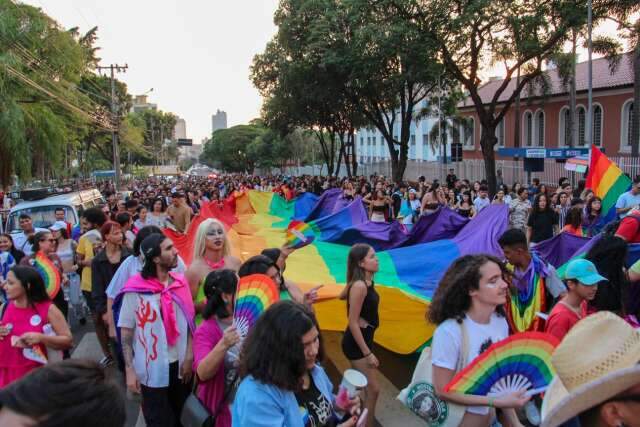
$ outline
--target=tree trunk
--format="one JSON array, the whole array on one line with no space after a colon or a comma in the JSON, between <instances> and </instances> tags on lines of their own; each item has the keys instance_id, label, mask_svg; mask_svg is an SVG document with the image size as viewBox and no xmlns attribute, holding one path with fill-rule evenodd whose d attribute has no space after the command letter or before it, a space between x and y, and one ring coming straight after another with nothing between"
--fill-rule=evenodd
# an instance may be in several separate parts
<instances>
[{"instance_id":1,"label":"tree trunk","mask_svg":"<svg viewBox=\"0 0 640 427\"><path fill-rule=\"evenodd\" d=\"M638 157L640 149L639 145L640 143L640 43L637 43L634 52L633 64L634 76L634 103L632 128L630 130L632 137L632 144L631 148L633 157L634 156ZM640 39L640 33L636 36Z\"/></svg>"},{"instance_id":2,"label":"tree trunk","mask_svg":"<svg viewBox=\"0 0 640 427\"><path fill-rule=\"evenodd\" d=\"M576 54L577 42L577 34L574 30L573 34L572 45L572 66L570 80L569 96L570 100L569 105L569 121L568 125L569 129L569 141L564 143L568 143L569 147L575 147L583 141L578 141L578 136L576 114L576 103L577 105L576 96L576 66L577 58ZM564 128L560 131L564 132Z\"/></svg>"},{"instance_id":3,"label":"tree trunk","mask_svg":"<svg viewBox=\"0 0 640 427\"><path fill-rule=\"evenodd\" d=\"M355 144L355 131L352 127L349 132L348 139L348 143L349 153L351 157L351 171L353 176L357 176L358 164L356 153Z\"/></svg>"},{"instance_id":4,"label":"tree trunk","mask_svg":"<svg viewBox=\"0 0 640 427\"><path fill-rule=\"evenodd\" d=\"M497 184L495 162L495 152L494 148L497 143L497 138L495 135L496 123L488 124L481 123L482 129L482 133L480 143L484 160L485 172L490 194L492 197L496 192Z\"/></svg>"}]
</instances>

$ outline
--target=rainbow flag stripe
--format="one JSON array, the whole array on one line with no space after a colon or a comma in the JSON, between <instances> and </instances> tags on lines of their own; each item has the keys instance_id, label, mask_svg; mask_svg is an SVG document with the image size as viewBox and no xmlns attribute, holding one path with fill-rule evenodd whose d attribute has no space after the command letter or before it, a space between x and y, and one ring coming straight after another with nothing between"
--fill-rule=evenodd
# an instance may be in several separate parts
<instances>
[{"instance_id":1,"label":"rainbow flag stripe","mask_svg":"<svg viewBox=\"0 0 640 427\"><path fill-rule=\"evenodd\" d=\"M608 222L616 219L615 206L616 202L620 195L629 190L632 180L623 173L621 169L604 154L594 145L591 149L591 155L588 174L586 180L586 188L592 189L596 195L602 199L602 210L604 221Z\"/></svg>"},{"instance_id":2,"label":"rainbow flag stripe","mask_svg":"<svg viewBox=\"0 0 640 427\"><path fill-rule=\"evenodd\" d=\"M260 274L254 274L242 278L238 285L236 296L234 311L234 320L242 337L246 336L249 330L255 323L260 315L272 304L279 300L279 291L277 285L268 276Z\"/></svg>"},{"instance_id":3,"label":"rainbow flag stripe","mask_svg":"<svg viewBox=\"0 0 640 427\"><path fill-rule=\"evenodd\" d=\"M559 341L554 336L538 332L528 332L513 335L493 345L457 374L445 388L445 392L451 392L484 396L495 393L496 386L501 382L509 384L508 378L522 378L531 389L541 389L547 387L553 378L555 372L551 363L551 356Z\"/></svg>"},{"instance_id":4,"label":"rainbow flag stripe","mask_svg":"<svg viewBox=\"0 0 640 427\"><path fill-rule=\"evenodd\" d=\"M60 272L49 258L43 252L37 252L33 261L33 266L38 272L44 281L47 292L50 298L54 300L61 288L62 277Z\"/></svg>"}]
</instances>

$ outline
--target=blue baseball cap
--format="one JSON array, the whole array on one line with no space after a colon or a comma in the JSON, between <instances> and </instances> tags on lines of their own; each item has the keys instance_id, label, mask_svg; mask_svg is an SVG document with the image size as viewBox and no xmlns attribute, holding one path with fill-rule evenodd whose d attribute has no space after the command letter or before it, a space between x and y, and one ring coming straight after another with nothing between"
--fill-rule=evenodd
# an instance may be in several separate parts
<instances>
[{"instance_id":1,"label":"blue baseball cap","mask_svg":"<svg viewBox=\"0 0 640 427\"><path fill-rule=\"evenodd\" d=\"M607 279L599 274L595 266L591 261L584 259L576 259L569 262L565 271L565 279L575 280L584 285L589 286L597 284L602 281L607 281Z\"/></svg>"}]
</instances>

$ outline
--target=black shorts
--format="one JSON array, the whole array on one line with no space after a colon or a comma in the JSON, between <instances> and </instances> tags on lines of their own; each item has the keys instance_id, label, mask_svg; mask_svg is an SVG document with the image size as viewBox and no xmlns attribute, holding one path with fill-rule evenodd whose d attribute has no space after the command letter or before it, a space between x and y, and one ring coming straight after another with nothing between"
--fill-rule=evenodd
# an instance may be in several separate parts
<instances>
[{"instance_id":1,"label":"black shorts","mask_svg":"<svg viewBox=\"0 0 640 427\"><path fill-rule=\"evenodd\" d=\"M95 304L92 295L91 291L84 291L83 289L82 293L89 308L92 313L95 313Z\"/></svg>"},{"instance_id":2,"label":"black shorts","mask_svg":"<svg viewBox=\"0 0 640 427\"><path fill-rule=\"evenodd\" d=\"M345 356L350 360L356 360L364 358L365 356L361 351L354 338L349 328L347 328L343 336L342 343L342 349ZM373 327L368 327L366 328L360 328L363 337L365 342L370 349L372 349L373 342L375 330Z\"/></svg>"}]
</instances>

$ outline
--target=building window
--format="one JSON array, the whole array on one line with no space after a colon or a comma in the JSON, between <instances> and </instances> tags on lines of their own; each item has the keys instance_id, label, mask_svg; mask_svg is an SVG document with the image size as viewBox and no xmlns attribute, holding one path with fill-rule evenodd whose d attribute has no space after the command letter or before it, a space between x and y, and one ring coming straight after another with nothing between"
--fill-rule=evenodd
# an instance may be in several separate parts
<instances>
[{"instance_id":1,"label":"building window","mask_svg":"<svg viewBox=\"0 0 640 427\"><path fill-rule=\"evenodd\" d=\"M422 159L427 161L428 157L429 142L429 138L428 134L423 134L422 145Z\"/></svg>"},{"instance_id":2,"label":"building window","mask_svg":"<svg viewBox=\"0 0 640 427\"><path fill-rule=\"evenodd\" d=\"M467 117L462 124L463 134L463 146L468 147L474 147L474 142L475 122L473 117Z\"/></svg>"},{"instance_id":3,"label":"building window","mask_svg":"<svg viewBox=\"0 0 640 427\"><path fill-rule=\"evenodd\" d=\"M632 136L634 104L632 100L629 100L623 104L622 112L621 135L621 146L622 150L627 151L631 151L632 141L633 141ZM638 142L636 140L636 145Z\"/></svg>"},{"instance_id":4,"label":"building window","mask_svg":"<svg viewBox=\"0 0 640 427\"><path fill-rule=\"evenodd\" d=\"M525 146L529 147L533 145L533 116L531 112L527 111L524 115L524 142Z\"/></svg>"},{"instance_id":5,"label":"building window","mask_svg":"<svg viewBox=\"0 0 640 427\"><path fill-rule=\"evenodd\" d=\"M595 104L593 107L593 143L597 146L601 146L602 140L602 106Z\"/></svg>"},{"instance_id":6,"label":"building window","mask_svg":"<svg viewBox=\"0 0 640 427\"><path fill-rule=\"evenodd\" d=\"M584 146L586 143L586 111L584 107L578 106L576 112L577 110L578 130L578 139L577 146Z\"/></svg>"},{"instance_id":7,"label":"building window","mask_svg":"<svg viewBox=\"0 0 640 427\"><path fill-rule=\"evenodd\" d=\"M569 146L570 140L571 129L570 124L570 112L568 107L563 107L560 112L560 118L559 123L560 121L559 130L560 134L559 147L565 146Z\"/></svg>"},{"instance_id":8,"label":"building window","mask_svg":"<svg viewBox=\"0 0 640 427\"><path fill-rule=\"evenodd\" d=\"M409 159L415 159L416 157L416 140L415 135L411 135L410 138L409 155Z\"/></svg>"},{"instance_id":9,"label":"building window","mask_svg":"<svg viewBox=\"0 0 640 427\"><path fill-rule=\"evenodd\" d=\"M381 135L380 139L379 152L380 157L385 157L384 148L385 144L384 139Z\"/></svg>"},{"instance_id":10,"label":"building window","mask_svg":"<svg viewBox=\"0 0 640 427\"><path fill-rule=\"evenodd\" d=\"M545 117L543 111L539 110L535 116L535 142L538 147L544 147L545 137L544 139L545 125Z\"/></svg>"},{"instance_id":11,"label":"building window","mask_svg":"<svg viewBox=\"0 0 640 427\"><path fill-rule=\"evenodd\" d=\"M505 145L505 124L504 117L499 124L497 126L495 130L495 135L497 139L497 147L504 147Z\"/></svg>"}]
</instances>

